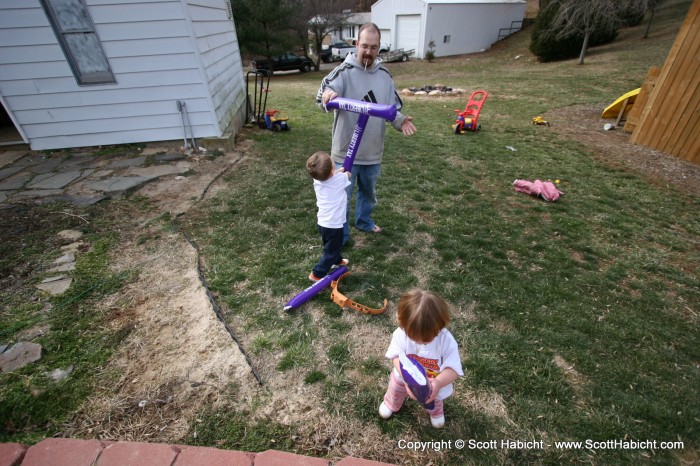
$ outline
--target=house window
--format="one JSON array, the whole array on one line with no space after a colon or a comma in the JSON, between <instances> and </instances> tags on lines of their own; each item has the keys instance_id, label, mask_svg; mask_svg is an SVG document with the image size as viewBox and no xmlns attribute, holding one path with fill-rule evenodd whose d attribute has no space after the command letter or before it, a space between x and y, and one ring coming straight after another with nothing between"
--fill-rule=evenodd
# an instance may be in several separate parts
<instances>
[{"instance_id":1,"label":"house window","mask_svg":"<svg viewBox=\"0 0 700 466\"><path fill-rule=\"evenodd\" d=\"M43 6L71 68L79 84L110 84L116 82L90 16L84 0L40 0Z\"/></svg>"},{"instance_id":2,"label":"house window","mask_svg":"<svg viewBox=\"0 0 700 466\"><path fill-rule=\"evenodd\" d=\"M450 43L450 40L451 36L449 35L445 35L443 39L443 43Z\"/></svg>"}]
</instances>

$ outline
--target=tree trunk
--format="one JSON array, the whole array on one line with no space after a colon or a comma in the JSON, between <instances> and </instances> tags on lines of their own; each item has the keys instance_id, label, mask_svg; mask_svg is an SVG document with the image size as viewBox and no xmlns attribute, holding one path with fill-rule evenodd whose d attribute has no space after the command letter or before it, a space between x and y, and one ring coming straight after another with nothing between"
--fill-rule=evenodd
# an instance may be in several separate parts
<instances>
[{"instance_id":1,"label":"tree trunk","mask_svg":"<svg viewBox=\"0 0 700 466\"><path fill-rule=\"evenodd\" d=\"M322 50L322 39L320 40L318 39L319 35L318 33L314 33L313 39L314 45L315 56L314 65L314 70L319 72L320 68Z\"/></svg>"},{"instance_id":2,"label":"tree trunk","mask_svg":"<svg viewBox=\"0 0 700 466\"><path fill-rule=\"evenodd\" d=\"M588 45L590 34L589 30L584 34L584 39L580 55L578 64L580 65L584 64L584 61Z\"/></svg>"},{"instance_id":3,"label":"tree trunk","mask_svg":"<svg viewBox=\"0 0 700 466\"><path fill-rule=\"evenodd\" d=\"M651 15L649 19L645 33L643 37L644 39L648 38L648 34L650 29L651 23L654 16L655 9L653 7L651 10Z\"/></svg>"}]
</instances>

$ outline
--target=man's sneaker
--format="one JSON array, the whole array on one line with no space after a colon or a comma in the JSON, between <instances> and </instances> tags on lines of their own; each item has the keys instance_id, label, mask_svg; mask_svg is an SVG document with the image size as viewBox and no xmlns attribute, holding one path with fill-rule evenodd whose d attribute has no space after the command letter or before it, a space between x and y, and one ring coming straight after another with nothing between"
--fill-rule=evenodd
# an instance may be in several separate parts
<instances>
[{"instance_id":1,"label":"man's sneaker","mask_svg":"<svg viewBox=\"0 0 700 466\"><path fill-rule=\"evenodd\" d=\"M440 428L444 427L445 423L445 419L444 415L442 415L438 417L431 417L431 423L434 428Z\"/></svg>"},{"instance_id":2,"label":"man's sneaker","mask_svg":"<svg viewBox=\"0 0 700 466\"><path fill-rule=\"evenodd\" d=\"M383 402L382 402L379 407L379 414L383 419L387 419L391 417L393 415L393 411Z\"/></svg>"},{"instance_id":3,"label":"man's sneaker","mask_svg":"<svg viewBox=\"0 0 700 466\"><path fill-rule=\"evenodd\" d=\"M349 264L349 260L345 258L342 258L340 262L332 266L332 268L338 268L342 266L346 266Z\"/></svg>"},{"instance_id":4,"label":"man's sneaker","mask_svg":"<svg viewBox=\"0 0 700 466\"><path fill-rule=\"evenodd\" d=\"M308 278L309 278L309 280L313 282L317 282L321 280L321 278L316 277L313 272L311 272Z\"/></svg>"}]
</instances>

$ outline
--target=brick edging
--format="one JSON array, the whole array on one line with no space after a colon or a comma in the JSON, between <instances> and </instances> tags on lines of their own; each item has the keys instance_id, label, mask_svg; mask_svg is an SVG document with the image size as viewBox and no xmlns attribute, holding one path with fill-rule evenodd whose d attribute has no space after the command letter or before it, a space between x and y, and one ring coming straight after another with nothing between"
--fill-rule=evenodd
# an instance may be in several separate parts
<instances>
[{"instance_id":1,"label":"brick edging","mask_svg":"<svg viewBox=\"0 0 700 466\"><path fill-rule=\"evenodd\" d=\"M126 465L133 466L332 466L393 466L389 464L353 457L348 457L333 463L329 460L274 450L255 453L196 446L161 444L154 443L88 440L64 438L49 438L31 446L15 443L0 443L0 466L122 466Z\"/></svg>"}]
</instances>

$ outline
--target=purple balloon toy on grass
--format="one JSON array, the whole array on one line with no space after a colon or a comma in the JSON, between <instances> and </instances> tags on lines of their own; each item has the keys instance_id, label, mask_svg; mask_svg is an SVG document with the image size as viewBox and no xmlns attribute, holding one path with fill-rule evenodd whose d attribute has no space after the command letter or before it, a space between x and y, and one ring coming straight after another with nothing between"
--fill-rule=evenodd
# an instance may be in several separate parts
<instances>
[{"instance_id":1,"label":"purple balloon toy on grass","mask_svg":"<svg viewBox=\"0 0 700 466\"><path fill-rule=\"evenodd\" d=\"M332 271L327 275L295 296L287 303L283 309L285 312L300 306L312 298L348 271L345 266L341 266Z\"/></svg>"}]
</instances>

